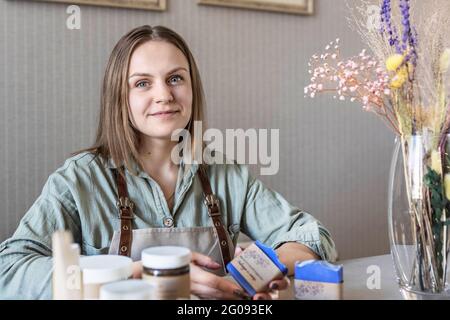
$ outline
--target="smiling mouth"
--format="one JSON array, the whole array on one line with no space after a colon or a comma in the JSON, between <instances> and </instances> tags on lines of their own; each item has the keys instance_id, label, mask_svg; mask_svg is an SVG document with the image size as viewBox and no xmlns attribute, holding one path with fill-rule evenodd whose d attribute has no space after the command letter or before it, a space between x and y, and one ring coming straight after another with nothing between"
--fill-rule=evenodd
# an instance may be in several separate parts
<instances>
[{"instance_id":1,"label":"smiling mouth","mask_svg":"<svg viewBox=\"0 0 450 320\"><path fill-rule=\"evenodd\" d=\"M178 113L180 111L167 111L165 112L159 112L152 114L149 115L153 116L159 116L170 115Z\"/></svg>"}]
</instances>

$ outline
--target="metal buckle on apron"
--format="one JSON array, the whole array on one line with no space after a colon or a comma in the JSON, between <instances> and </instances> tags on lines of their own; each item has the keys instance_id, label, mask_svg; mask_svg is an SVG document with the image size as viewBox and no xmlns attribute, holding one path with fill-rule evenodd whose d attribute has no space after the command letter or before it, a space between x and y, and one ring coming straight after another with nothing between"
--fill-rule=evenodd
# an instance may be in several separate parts
<instances>
[{"instance_id":1,"label":"metal buckle on apron","mask_svg":"<svg viewBox=\"0 0 450 320\"><path fill-rule=\"evenodd\" d=\"M120 197L118 202L117 200L117 206L119 209L119 218L122 219L134 219L133 211L134 205L134 203L127 197ZM129 213L129 215L125 214L122 213Z\"/></svg>"},{"instance_id":2,"label":"metal buckle on apron","mask_svg":"<svg viewBox=\"0 0 450 320\"><path fill-rule=\"evenodd\" d=\"M219 205L219 201L217 197L213 194L208 194L210 195L205 196L204 202L205 204L208 208L209 209L208 212L210 216L220 216L221 214L219 209L218 211Z\"/></svg>"}]
</instances>

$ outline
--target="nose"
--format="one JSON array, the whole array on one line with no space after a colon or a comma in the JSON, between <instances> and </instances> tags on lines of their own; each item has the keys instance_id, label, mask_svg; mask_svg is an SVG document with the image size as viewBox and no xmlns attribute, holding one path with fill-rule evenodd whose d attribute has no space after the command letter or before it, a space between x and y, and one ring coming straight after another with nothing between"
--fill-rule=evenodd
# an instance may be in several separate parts
<instances>
[{"instance_id":1,"label":"nose","mask_svg":"<svg viewBox=\"0 0 450 320\"><path fill-rule=\"evenodd\" d=\"M165 83L160 83L157 87L155 91L155 99L156 103L167 104L173 101L173 96L170 87Z\"/></svg>"}]
</instances>

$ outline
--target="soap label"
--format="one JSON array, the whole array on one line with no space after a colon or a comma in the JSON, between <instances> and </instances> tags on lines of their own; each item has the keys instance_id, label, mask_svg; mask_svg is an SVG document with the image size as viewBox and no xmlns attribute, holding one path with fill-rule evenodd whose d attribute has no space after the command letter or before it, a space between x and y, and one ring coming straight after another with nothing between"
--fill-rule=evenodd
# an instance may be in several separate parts
<instances>
[{"instance_id":1,"label":"soap label","mask_svg":"<svg viewBox=\"0 0 450 320\"><path fill-rule=\"evenodd\" d=\"M279 269L265 253L254 243L247 248L240 255L234 259L231 263L241 275L253 288L257 292L259 292L268 290L267 284L274 278L282 277L282 273Z\"/></svg>"},{"instance_id":2,"label":"soap label","mask_svg":"<svg viewBox=\"0 0 450 320\"><path fill-rule=\"evenodd\" d=\"M296 279L295 282L295 299L302 300L338 300L342 299L343 293L343 283L331 283L323 282L307 281Z\"/></svg>"}]
</instances>

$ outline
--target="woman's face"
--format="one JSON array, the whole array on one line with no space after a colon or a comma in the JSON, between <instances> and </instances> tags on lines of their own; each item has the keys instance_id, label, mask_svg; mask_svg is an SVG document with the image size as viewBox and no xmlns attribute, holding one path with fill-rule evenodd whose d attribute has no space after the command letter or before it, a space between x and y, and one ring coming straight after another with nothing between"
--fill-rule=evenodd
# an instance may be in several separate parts
<instances>
[{"instance_id":1,"label":"woman's face","mask_svg":"<svg viewBox=\"0 0 450 320\"><path fill-rule=\"evenodd\" d=\"M182 52L172 44L162 41L149 41L138 47L132 55L128 72L129 100L132 122L136 129L146 136L153 139L170 139L173 130L185 128L188 123L192 113L192 103L193 95L188 61Z\"/></svg>"}]
</instances>

